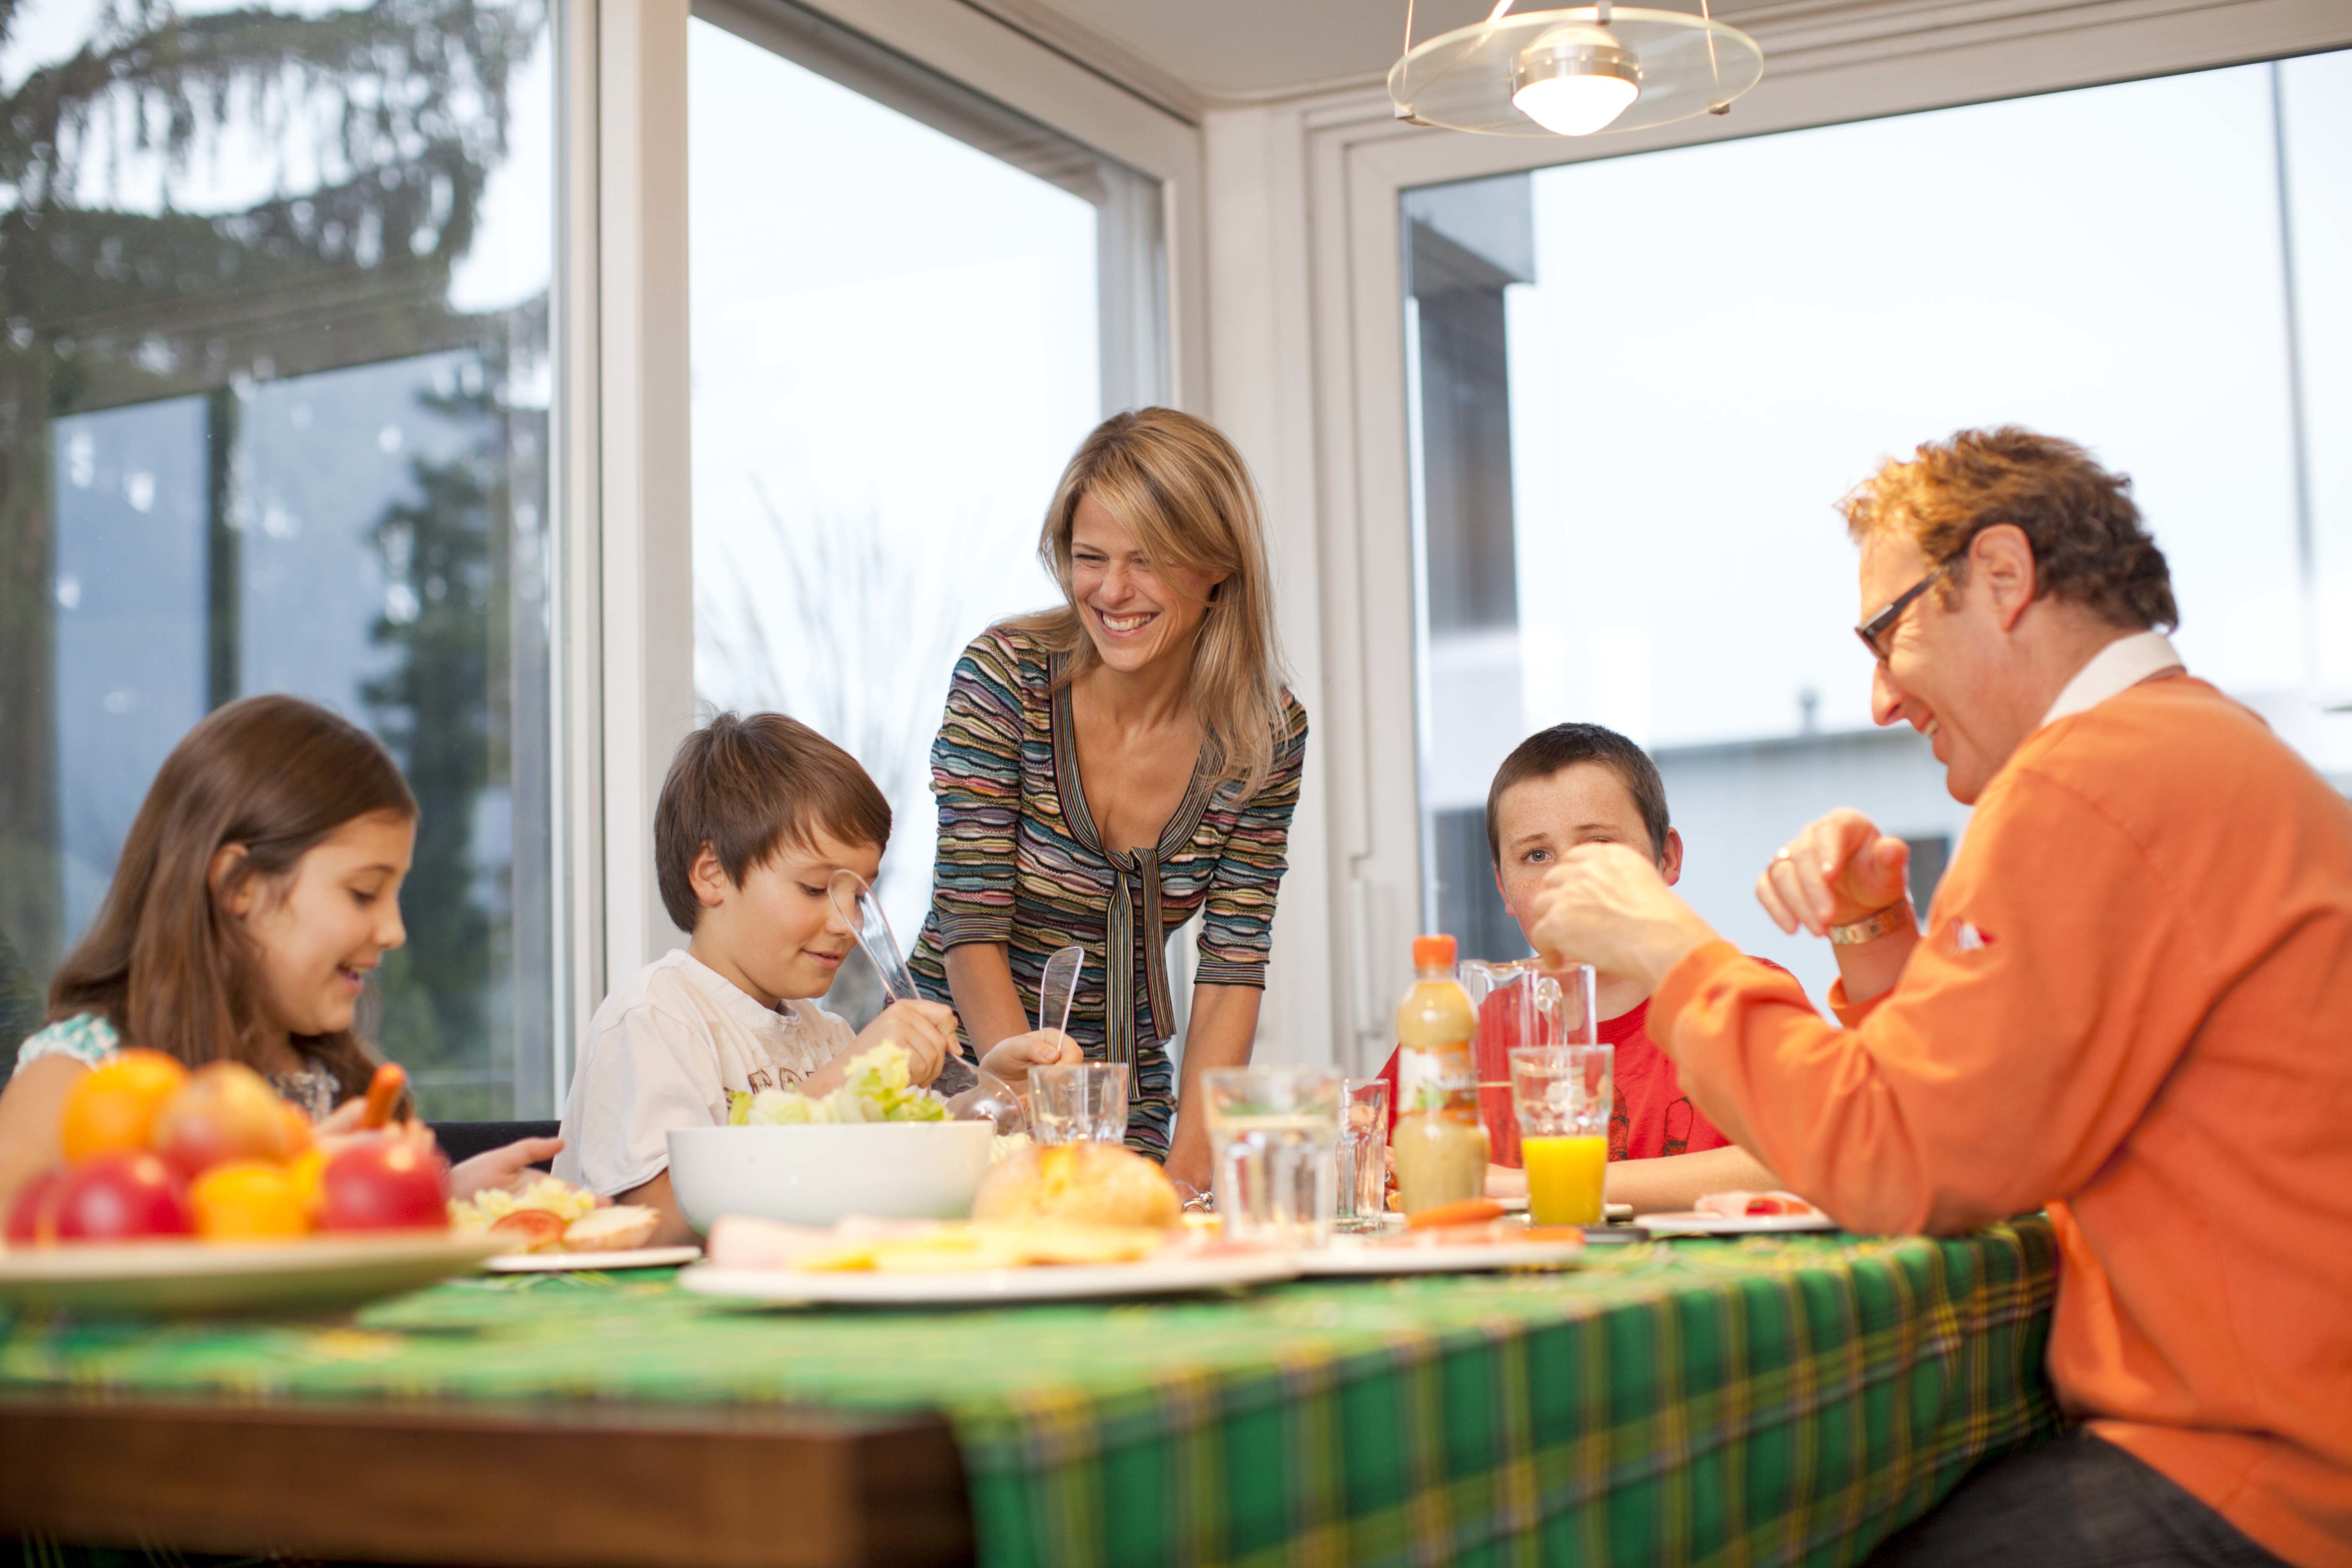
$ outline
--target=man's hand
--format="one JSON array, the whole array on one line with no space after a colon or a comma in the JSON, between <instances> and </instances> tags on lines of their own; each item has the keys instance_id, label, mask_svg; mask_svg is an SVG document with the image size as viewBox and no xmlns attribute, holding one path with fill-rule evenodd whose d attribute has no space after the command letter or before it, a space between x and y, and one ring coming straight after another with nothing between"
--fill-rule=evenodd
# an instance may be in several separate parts
<instances>
[{"instance_id":1,"label":"man's hand","mask_svg":"<svg viewBox=\"0 0 2352 1568\"><path fill-rule=\"evenodd\" d=\"M894 1002L857 1036L854 1047L838 1059L845 1060L887 1041L894 1041L908 1051L910 1078L915 1084L927 1087L937 1078L953 1044L958 1025L954 1011L943 1005L923 1000Z\"/></svg>"},{"instance_id":2,"label":"man's hand","mask_svg":"<svg viewBox=\"0 0 2352 1568\"><path fill-rule=\"evenodd\" d=\"M1670 890L1651 861L1622 845L1589 842L1570 850L1544 879L1533 899L1528 933L1547 969L1583 962L1613 977L1638 981L1649 991L1684 957L1716 936L1711 928Z\"/></svg>"},{"instance_id":3,"label":"man's hand","mask_svg":"<svg viewBox=\"0 0 2352 1568\"><path fill-rule=\"evenodd\" d=\"M1034 1031L1012 1037L992 1047L982 1060L982 1068L1019 1090L1033 1066L1076 1065L1085 1061L1083 1050L1072 1037L1055 1029Z\"/></svg>"},{"instance_id":4,"label":"man's hand","mask_svg":"<svg viewBox=\"0 0 2352 1568\"><path fill-rule=\"evenodd\" d=\"M1824 816L1801 831L1769 863L1756 883L1757 899L1782 931L1793 934L1799 928L1822 937L1831 926L1853 923L1900 901L1906 895L1909 847L1903 840L1882 834L1872 821L1858 811L1843 808Z\"/></svg>"}]
</instances>

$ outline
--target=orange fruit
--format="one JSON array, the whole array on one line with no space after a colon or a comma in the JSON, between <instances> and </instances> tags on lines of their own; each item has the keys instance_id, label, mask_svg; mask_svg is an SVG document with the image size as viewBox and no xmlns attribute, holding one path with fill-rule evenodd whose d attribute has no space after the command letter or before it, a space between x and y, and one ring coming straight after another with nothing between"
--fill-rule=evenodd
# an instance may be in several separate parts
<instances>
[{"instance_id":1,"label":"orange fruit","mask_svg":"<svg viewBox=\"0 0 2352 1568\"><path fill-rule=\"evenodd\" d=\"M308 1114L289 1101L283 1108L287 1125L284 1146L288 1160L292 1160L311 1150L315 1142L314 1130Z\"/></svg>"},{"instance_id":2,"label":"orange fruit","mask_svg":"<svg viewBox=\"0 0 2352 1568\"><path fill-rule=\"evenodd\" d=\"M190 1203L198 1236L207 1240L228 1241L270 1240L302 1237L310 1231L309 1205L293 1175L286 1168L258 1161L234 1161L214 1166L196 1180L190 1189Z\"/></svg>"},{"instance_id":3,"label":"orange fruit","mask_svg":"<svg viewBox=\"0 0 2352 1568\"><path fill-rule=\"evenodd\" d=\"M65 1158L73 1163L106 1154L146 1152L160 1110L186 1084L189 1075L178 1059L152 1050L131 1048L116 1052L77 1081L68 1091L59 1126Z\"/></svg>"}]
</instances>

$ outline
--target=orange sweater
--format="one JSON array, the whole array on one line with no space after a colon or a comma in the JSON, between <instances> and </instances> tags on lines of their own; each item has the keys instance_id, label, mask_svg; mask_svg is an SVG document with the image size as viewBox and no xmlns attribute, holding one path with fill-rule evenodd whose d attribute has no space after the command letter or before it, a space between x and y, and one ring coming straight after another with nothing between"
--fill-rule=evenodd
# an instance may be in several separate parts
<instances>
[{"instance_id":1,"label":"orange sweater","mask_svg":"<svg viewBox=\"0 0 2352 1568\"><path fill-rule=\"evenodd\" d=\"M2140 685L2032 734L1987 789L1898 984L1873 1005L1849 1008L1832 988L1843 1029L1822 1023L1794 980L1714 942L1684 959L1655 994L1650 1023L1700 1107L1787 1182L1857 1231L1952 1233L2047 1205L2063 1251L2049 1368L2065 1409L2221 1512L2247 1535L2293 1563L2352 1568L2352 808L2252 713L2198 679L2178 675Z\"/></svg>"}]
</instances>

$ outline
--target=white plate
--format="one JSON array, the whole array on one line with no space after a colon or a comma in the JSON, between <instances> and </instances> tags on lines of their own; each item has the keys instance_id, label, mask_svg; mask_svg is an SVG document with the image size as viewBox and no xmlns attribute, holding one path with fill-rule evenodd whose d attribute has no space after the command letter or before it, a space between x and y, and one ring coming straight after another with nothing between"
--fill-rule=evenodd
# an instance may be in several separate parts
<instances>
[{"instance_id":1,"label":"white plate","mask_svg":"<svg viewBox=\"0 0 2352 1568\"><path fill-rule=\"evenodd\" d=\"M970 1271L912 1272L721 1269L701 1263L681 1271L677 1283L694 1293L782 1306L814 1304L916 1305L997 1303L1163 1294L1268 1283L1297 1278L1298 1266L1288 1253L1267 1251L1207 1253L1104 1265L1045 1265Z\"/></svg>"},{"instance_id":2,"label":"white plate","mask_svg":"<svg viewBox=\"0 0 2352 1568\"><path fill-rule=\"evenodd\" d=\"M472 1271L503 1242L487 1236L426 1232L317 1237L270 1244L163 1240L122 1244L70 1244L41 1248L16 1248L0 1255L0 1303L15 1309L160 1316L229 1313L304 1313L339 1310Z\"/></svg>"},{"instance_id":3,"label":"white plate","mask_svg":"<svg viewBox=\"0 0 2352 1568\"><path fill-rule=\"evenodd\" d=\"M533 1253L507 1253L488 1258L482 1266L487 1272L517 1273L622 1270L689 1264L701 1257L701 1248L691 1244L608 1251Z\"/></svg>"},{"instance_id":4,"label":"white plate","mask_svg":"<svg viewBox=\"0 0 2352 1568\"><path fill-rule=\"evenodd\" d=\"M1634 1223L1656 1235L1728 1236L1756 1234L1834 1231L1838 1225L1823 1214L1727 1216L1688 1211L1676 1213L1641 1215Z\"/></svg>"},{"instance_id":5,"label":"white plate","mask_svg":"<svg viewBox=\"0 0 2352 1568\"><path fill-rule=\"evenodd\" d=\"M1340 1236L1324 1248L1298 1255L1299 1273L1310 1277L1376 1276L1448 1272L1473 1272L1514 1268L1560 1268L1580 1261L1586 1245L1580 1239L1533 1242L1520 1241L1419 1244L1393 1239L1373 1240Z\"/></svg>"}]
</instances>

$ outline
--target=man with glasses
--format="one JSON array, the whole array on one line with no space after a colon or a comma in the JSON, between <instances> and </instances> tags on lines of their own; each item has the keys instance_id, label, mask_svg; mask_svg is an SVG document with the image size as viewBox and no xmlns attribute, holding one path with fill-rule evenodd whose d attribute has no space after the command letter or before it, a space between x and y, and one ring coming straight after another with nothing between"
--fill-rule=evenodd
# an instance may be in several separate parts
<instances>
[{"instance_id":1,"label":"man with glasses","mask_svg":"<svg viewBox=\"0 0 2352 1568\"><path fill-rule=\"evenodd\" d=\"M1655 984L1649 1026L1701 1109L1797 1189L1853 1230L1952 1234L2046 1205L2063 1250L2048 1366L2074 1429L1980 1471L1881 1552L1890 1563L2352 1563L2352 807L2253 714L2185 671L2161 629L2178 623L2168 569L2121 478L2068 442L2005 428L1963 433L1883 468L1843 505L1861 557L1862 637L1875 657L1874 717L1929 735L1954 796L1978 809L1923 924L1904 899L1906 847L1855 811L1832 812L1792 838L1759 878L1759 897L1779 924L1831 940L1842 975L1829 998L1843 1027L1822 1023L1791 978L1740 955L1674 895L1645 859L1613 845L1571 850L1538 893L1530 934L1549 963L1582 961Z\"/></svg>"}]
</instances>

